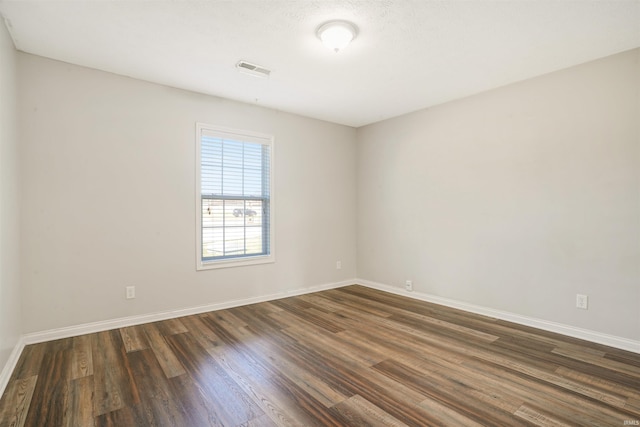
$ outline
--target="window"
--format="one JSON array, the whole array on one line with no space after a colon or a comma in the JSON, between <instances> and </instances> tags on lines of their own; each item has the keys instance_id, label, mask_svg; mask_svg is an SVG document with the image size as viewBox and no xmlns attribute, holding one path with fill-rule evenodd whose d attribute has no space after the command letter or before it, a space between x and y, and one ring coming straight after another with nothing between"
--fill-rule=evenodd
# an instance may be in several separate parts
<instances>
[{"instance_id":1,"label":"window","mask_svg":"<svg viewBox=\"0 0 640 427\"><path fill-rule=\"evenodd\" d=\"M252 132L231 130L198 123L196 135L197 143L197 241L198 269L214 268L270 262L274 261L273 244L272 163L273 137Z\"/></svg>"}]
</instances>

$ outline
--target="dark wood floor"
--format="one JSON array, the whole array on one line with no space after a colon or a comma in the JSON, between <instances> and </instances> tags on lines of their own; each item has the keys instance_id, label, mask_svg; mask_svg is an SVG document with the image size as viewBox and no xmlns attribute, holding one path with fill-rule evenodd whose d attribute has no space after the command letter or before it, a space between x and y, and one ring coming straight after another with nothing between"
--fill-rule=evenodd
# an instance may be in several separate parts
<instances>
[{"instance_id":1,"label":"dark wood floor","mask_svg":"<svg viewBox=\"0 0 640 427\"><path fill-rule=\"evenodd\" d=\"M361 287L351 286L329 291L27 346L0 402L0 426L313 426L403 425L416 426L504 426L537 425L619 426L636 424L640 418L640 355Z\"/></svg>"}]
</instances>

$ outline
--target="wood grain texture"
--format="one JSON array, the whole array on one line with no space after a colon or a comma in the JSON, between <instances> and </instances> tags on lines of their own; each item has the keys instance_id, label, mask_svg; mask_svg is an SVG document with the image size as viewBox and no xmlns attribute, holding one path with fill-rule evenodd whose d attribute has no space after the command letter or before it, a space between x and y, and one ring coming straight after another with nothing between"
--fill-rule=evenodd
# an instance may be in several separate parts
<instances>
[{"instance_id":1,"label":"wood grain texture","mask_svg":"<svg viewBox=\"0 0 640 427\"><path fill-rule=\"evenodd\" d=\"M72 338L72 348L70 352L70 360L71 364L70 371L70 379L78 379L93 375L93 359L91 341L91 335L84 335Z\"/></svg>"},{"instance_id":2,"label":"wood grain texture","mask_svg":"<svg viewBox=\"0 0 640 427\"><path fill-rule=\"evenodd\" d=\"M100 415L126 407L139 402L138 392L133 380L128 358L119 331L113 330L92 334L92 350L94 366L94 415Z\"/></svg>"},{"instance_id":3,"label":"wood grain texture","mask_svg":"<svg viewBox=\"0 0 640 427\"><path fill-rule=\"evenodd\" d=\"M0 426L362 426L620 426L640 421L640 355L528 327L357 286L344 288L26 346L0 401Z\"/></svg>"},{"instance_id":4,"label":"wood grain texture","mask_svg":"<svg viewBox=\"0 0 640 427\"><path fill-rule=\"evenodd\" d=\"M148 342L165 374L169 378L185 374L184 368L174 353L169 347L159 325L162 322L154 322L143 326Z\"/></svg>"},{"instance_id":5,"label":"wood grain texture","mask_svg":"<svg viewBox=\"0 0 640 427\"><path fill-rule=\"evenodd\" d=\"M143 326L139 325L134 326L121 328L119 331L127 352L130 352L142 350L150 348L150 344L149 343L145 332Z\"/></svg>"},{"instance_id":6,"label":"wood grain texture","mask_svg":"<svg viewBox=\"0 0 640 427\"><path fill-rule=\"evenodd\" d=\"M0 403L0 426L6 426L21 427L25 425L25 421L32 398L33 393L37 380L37 376L32 376L24 379L15 380L8 386Z\"/></svg>"}]
</instances>

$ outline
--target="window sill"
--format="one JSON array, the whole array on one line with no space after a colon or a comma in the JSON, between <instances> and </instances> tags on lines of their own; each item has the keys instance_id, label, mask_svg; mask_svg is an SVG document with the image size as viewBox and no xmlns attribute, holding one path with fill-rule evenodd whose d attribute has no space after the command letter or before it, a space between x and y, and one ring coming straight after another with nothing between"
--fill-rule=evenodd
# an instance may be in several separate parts
<instances>
[{"instance_id":1,"label":"window sill","mask_svg":"<svg viewBox=\"0 0 640 427\"><path fill-rule=\"evenodd\" d=\"M225 268L239 267L262 264L272 263L276 262L274 254L266 256L259 256L235 259L230 259L206 261L200 261L197 266L196 270L198 271Z\"/></svg>"}]
</instances>

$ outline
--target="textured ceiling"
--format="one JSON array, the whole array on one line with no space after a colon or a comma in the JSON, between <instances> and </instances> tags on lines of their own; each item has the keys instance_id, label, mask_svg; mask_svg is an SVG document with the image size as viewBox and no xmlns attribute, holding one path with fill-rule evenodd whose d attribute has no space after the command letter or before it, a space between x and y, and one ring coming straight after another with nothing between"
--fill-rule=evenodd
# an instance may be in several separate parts
<instances>
[{"instance_id":1,"label":"textured ceiling","mask_svg":"<svg viewBox=\"0 0 640 427\"><path fill-rule=\"evenodd\" d=\"M143 1L135 0L121 1L89 0L64 1L0 0L0 7L17 49L25 52L171 86L247 102L356 127L452 100L640 46L640 0L532 1L329 0ZM328 19L347 19L359 27L359 35L349 47L336 54L322 46L314 31ZM241 59L273 70L268 80L239 73L234 66Z\"/></svg>"}]
</instances>

